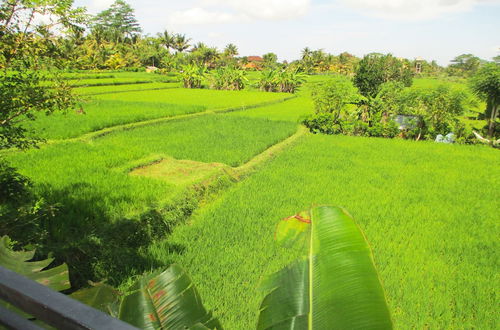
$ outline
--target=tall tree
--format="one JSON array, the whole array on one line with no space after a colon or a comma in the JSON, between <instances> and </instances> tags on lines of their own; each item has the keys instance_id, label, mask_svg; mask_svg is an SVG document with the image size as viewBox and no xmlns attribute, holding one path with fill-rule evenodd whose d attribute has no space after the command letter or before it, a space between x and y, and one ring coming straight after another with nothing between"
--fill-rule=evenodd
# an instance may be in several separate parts
<instances>
[{"instance_id":1,"label":"tall tree","mask_svg":"<svg viewBox=\"0 0 500 330\"><path fill-rule=\"evenodd\" d=\"M411 68L401 60L389 54L385 55L376 53L372 53L365 56L359 63L355 73L354 83L358 88L361 94L367 97L374 97L377 95L382 84L391 81L397 81L401 82L406 86L411 86L413 74Z\"/></svg>"},{"instance_id":2,"label":"tall tree","mask_svg":"<svg viewBox=\"0 0 500 330\"><path fill-rule=\"evenodd\" d=\"M75 104L75 99L67 85L56 82L49 89L43 82L47 78L41 69L52 61L58 61L51 49L56 38L55 27L60 31L81 29L85 19L84 8L72 8L73 0L58 1L52 0L8 0L0 3L0 149L13 147L26 148L35 144L37 140L28 134L23 124L26 120L34 120L37 112L49 114L54 111L70 107ZM52 23L46 25L35 18L39 15L46 15L51 17Z\"/></svg>"},{"instance_id":3,"label":"tall tree","mask_svg":"<svg viewBox=\"0 0 500 330\"><path fill-rule=\"evenodd\" d=\"M452 70L449 72L461 75L469 76L474 74L480 67L482 62L480 58L471 54L463 54L456 57L451 61L453 63L448 67Z\"/></svg>"},{"instance_id":4,"label":"tall tree","mask_svg":"<svg viewBox=\"0 0 500 330\"><path fill-rule=\"evenodd\" d=\"M118 42L132 39L134 35L138 34L142 31L136 18L135 17L133 8L123 0L116 0L108 9L101 12L94 18L94 28L99 27L103 30L106 37L110 41Z\"/></svg>"},{"instance_id":5,"label":"tall tree","mask_svg":"<svg viewBox=\"0 0 500 330\"><path fill-rule=\"evenodd\" d=\"M269 69L275 68L277 66L277 62L278 58L276 54L272 53L267 53L263 55L264 63L264 68Z\"/></svg>"},{"instance_id":6,"label":"tall tree","mask_svg":"<svg viewBox=\"0 0 500 330\"><path fill-rule=\"evenodd\" d=\"M158 38L159 38L162 45L168 50L169 50L172 48L173 48L175 41L175 35L172 34L166 30L164 32L160 33L158 33Z\"/></svg>"},{"instance_id":7,"label":"tall tree","mask_svg":"<svg viewBox=\"0 0 500 330\"><path fill-rule=\"evenodd\" d=\"M483 66L472 78L470 82L472 89L476 94L487 102L487 107L485 112L485 116L488 121L488 136L493 137L495 130L496 118L497 120L500 104L500 64L494 63L490 63Z\"/></svg>"},{"instance_id":8,"label":"tall tree","mask_svg":"<svg viewBox=\"0 0 500 330\"><path fill-rule=\"evenodd\" d=\"M224 52L225 55L232 58L233 57L238 55L238 50L237 46L231 43L225 47Z\"/></svg>"},{"instance_id":9,"label":"tall tree","mask_svg":"<svg viewBox=\"0 0 500 330\"><path fill-rule=\"evenodd\" d=\"M176 34L174 37L173 47L177 52L181 53L186 50L190 47L189 42L192 39L187 38L185 35L181 34Z\"/></svg>"}]
</instances>

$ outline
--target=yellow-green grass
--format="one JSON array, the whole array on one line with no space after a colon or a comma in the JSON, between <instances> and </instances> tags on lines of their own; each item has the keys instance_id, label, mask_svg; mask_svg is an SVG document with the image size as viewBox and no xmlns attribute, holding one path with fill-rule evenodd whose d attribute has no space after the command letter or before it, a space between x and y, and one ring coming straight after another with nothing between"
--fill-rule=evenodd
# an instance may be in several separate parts
<instances>
[{"instance_id":1,"label":"yellow-green grass","mask_svg":"<svg viewBox=\"0 0 500 330\"><path fill-rule=\"evenodd\" d=\"M196 184L205 180L209 180L214 177L220 176L225 172L232 176L232 169L227 165L220 163L207 163L188 160L179 160L172 158L163 158L158 161L135 168L129 173L132 175L142 176L159 179L165 182L179 186L187 186Z\"/></svg>"},{"instance_id":2,"label":"yellow-green grass","mask_svg":"<svg viewBox=\"0 0 500 330\"><path fill-rule=\"evenodd\" d=\"M385 289L396 328L466 328L493 329L498 327L497 289L500 285L498 274L498 188L500 184L500 156L497 151L486 147L451 145L386 139L315 135L303 137L301 143L280 155L259 172L225 192L219 199L197 212L188 225L178 227L169 239L149 249L156 258L176 261L188 270L207 307L213 310L227 329L250 329L255 327L260 303L263 295L257 288L261 277L285 265L295 257L295 252L278 248L272 240L278 220L315 205L328 204L345 207L354 217L368 239ZM169 244L181 247L184 253L166 253Z\"/></svg>"}]
</instances>

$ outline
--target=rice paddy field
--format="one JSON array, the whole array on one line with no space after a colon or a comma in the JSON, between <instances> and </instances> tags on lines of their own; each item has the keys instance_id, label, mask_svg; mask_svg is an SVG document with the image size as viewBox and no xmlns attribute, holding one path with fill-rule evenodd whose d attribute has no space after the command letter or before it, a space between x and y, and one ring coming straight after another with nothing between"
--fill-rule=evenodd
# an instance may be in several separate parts
<instances>
[{"instance_id":1,"label":"rice paddy field","mask_svg":"<svg viewBox=\"0 0 500 330\"><path fill-rule=\"evenodd\" d=\"M34 189L49 202L58 204L58 211L50 226L52 244L46 248L69 265L74 286L105 279L115 287L125 286L135 275L176 262L189 272L207 308L212 310L226 329L250 329L255 327L262 295L258 288L261 279L295 259L299 251L277 247L273 239L276 225L279 220L315 205L329 204L344 207L353 215L369 242L385 289L395 328L498 329L498 290L500 286L498 250L499 220L500 155L497 150L483 146L450 145L389 139L312 135L299 128L299 118L312 112L311 86L325 80L328 76L312 76L298 95L244 91L187 90L179 87L179 82L162 82L176 78L144 73L68 73L67 81L113 81L115 85L78 87L77 92L87 96L81 110L39 118L30 127L36 134L50 140L38 149L22 152L9 151L4 156L34 183ZM436 82L422 79L415 81L415 88L424 88Z\"/></svg>"}]
</instances>

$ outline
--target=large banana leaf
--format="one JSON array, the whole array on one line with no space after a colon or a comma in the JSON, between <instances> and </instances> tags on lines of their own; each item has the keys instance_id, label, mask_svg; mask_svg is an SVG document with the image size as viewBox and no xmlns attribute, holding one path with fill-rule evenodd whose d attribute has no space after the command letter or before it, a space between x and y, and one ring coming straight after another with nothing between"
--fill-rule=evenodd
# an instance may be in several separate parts
<instances>
[{"instance_id":1,"label":"large banana leaf","mask_svg":"<svg viewBox=\"0 0 500 330\"><path fill-rule=\"evenodd\" d=\"M285 220L278 228L276 238L284 243L293 240L295 245L305 240L307 255L302 259L272 275L263 284L263 288L269 292L263 301L257 328L264 329L392 329L392 323L382 287L376 271L370 249L363 235L349 214L341 208L326 206L312 208L309 214L303 213Z\"/></svg>"},{"instance_id":2,"label":"large banana leaf","mask_svg":"<svg viewBox=\"0 0 500 330\"><path fill-rule=\"evenodd\" d=\"M203 306L199 295L186 272L179 266L174 264L165 271L159 274L155 273L141 277L131 288L121 303L119 313L119 318L141 329L202 329L206 328L213 329L223 329L219 323Z\"/></svg>"},{"instance_id":3,"label":"large banana leaf","mask_svg":"<svg viewBox=\"0 0 500 330\"><path fill-rule=\"evenodd\" d=\"M120 294L118 290L109 285L102 283L92 284L91 288L84 288L77 291L71 294L70 297L96 309L98 309L115 317L117 316L117 311L120 300Z\"/></svg>"},{"instance_id":4,"label":"large banana leaf","mask_svg":"<svg viewBox=\"0 0 500 330\"><path fill-rule=\"evenodd\" d=\"M54 290L59 291L65 290L70 288L68 269L67 265L63 264L46 270L42 270L55 260L51 258L40 261L30 262L36 251L12 251L9 246L9 239L7 236L3 236L0 240L0 265L39 283L49 287Z\"/></svg>"}]
</instances>

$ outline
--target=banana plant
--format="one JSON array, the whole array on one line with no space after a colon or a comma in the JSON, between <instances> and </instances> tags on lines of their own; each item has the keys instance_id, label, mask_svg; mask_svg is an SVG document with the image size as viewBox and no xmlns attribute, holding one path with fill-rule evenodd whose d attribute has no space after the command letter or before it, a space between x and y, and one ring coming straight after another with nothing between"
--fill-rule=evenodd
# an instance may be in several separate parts
<instances>
[{"instance_id":1,"label":"banana plant","mask_svg":"<svg viewBox=\"0 0 500 330\"><path fill-rule=\"evenodd\" d=\"M56 267L45 270L44 269L52 263L54 259L50 258L39 261L29 261L34 258L35 250L31 251L13 251L10 247L10 239L6 236L0 237L0 266L7 268L32 280L49 287L56 291L60 291L68 289L71 287L68 273L68 268L66 264L62 264Z\"/></svg>"},{"instance_id":2,"label":"banana plant","mask_svg":"<svg viewBox=\"0 0 500 330\"><path fill-rule=\"evenodd\" d=\"M363 235L349 214L341 208L328 206L321 206L285 219L279 223L276 233L277 242L285 245L304 246L304 256L292 264L267 278L262 285L262 289L268 292L261 305L257 329L392 329L392 322L382 286L373 262L371 251Z\"/></svg>"},{"instance_id":3,"label":"banana plant","mask_svg":"<svg viewBox=\"0 0 500 330\"><path fill-rule=\"evenodd\" d=\"M206 311L200 297L189 276L180 266L174 264L162 272L157 272L140 276L134 284L122 296L111 286L101 283L87 289L82 289L74 293L72 297L93 307L104 311L124 321L141 329L223 329L217 319L213 317L211 313Z\"/></svg>"}]
</instances>

